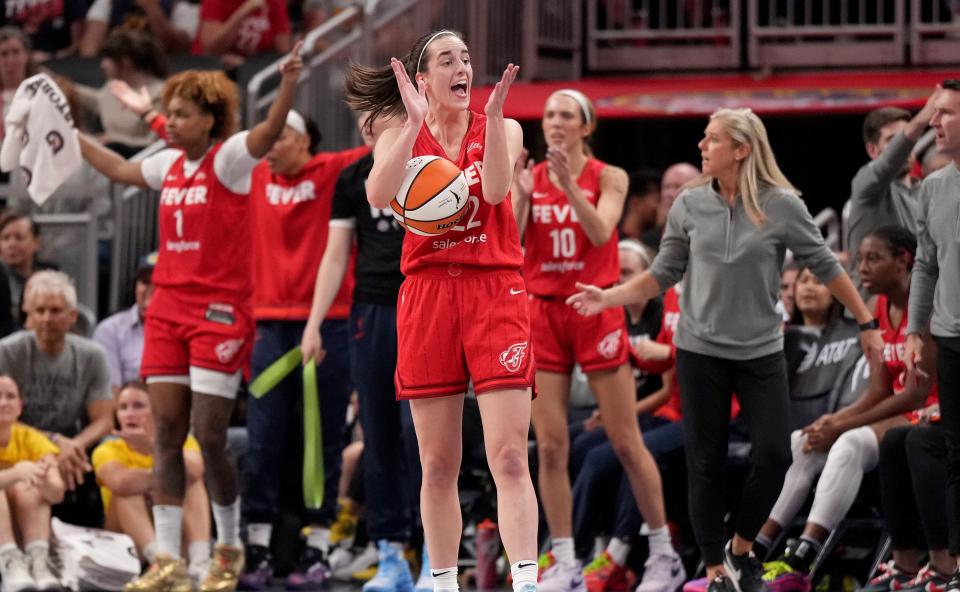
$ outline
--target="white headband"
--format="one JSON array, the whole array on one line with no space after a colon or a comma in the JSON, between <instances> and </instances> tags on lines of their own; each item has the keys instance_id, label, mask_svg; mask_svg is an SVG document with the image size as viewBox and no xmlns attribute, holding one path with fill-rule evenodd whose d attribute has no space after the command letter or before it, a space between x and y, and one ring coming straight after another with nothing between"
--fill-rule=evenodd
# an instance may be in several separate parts
<instances>
[{"instance_id":1,"label":"white headband","mask_svg":"<svg viewBox=\"0 0 960 592\"><path fill-rule=\"evenodd\" d=\"M556 91L556 93L565 95L571 98L577 102L581 109L584 121L589 126L592 122L592 118L589 106L589 101L583 93L574 89L563 89Z\"/></svg>"},{"instance_id":2,"label":"white headband","mask_svg":"<svg viewBox=\"0 0 960 592\"><path fill-rule=\"evenodd\" d=\"M440 36L450 34L454 34L450 31L442 30L432 36L424 45L421 51L421 53L418 59L414 74L418 73L421 62L427 48L434 40Z\"/></svg>"},{"instance_id":3,"label":"white headband","mask_svg":"<svg viewBox=\"0 0 960 592\"><path fill-rule=\"evenodd\" d=\"M648 269L652 263L651 255L648 249L633 239L625 239L618 242L618 249L628 250L639 255Z\"/></svg>"},{"instance_id":4,"label":"white headband","mask_svg":"<svg viewBox=\"0 0 960 592\"><path fill-rule=\"evenodd\" d=\"M286 119L285 125L304 135L309 135L307 130L305 118L297 112L292 109L288 111Z\"/></svg>"}]
</instances>

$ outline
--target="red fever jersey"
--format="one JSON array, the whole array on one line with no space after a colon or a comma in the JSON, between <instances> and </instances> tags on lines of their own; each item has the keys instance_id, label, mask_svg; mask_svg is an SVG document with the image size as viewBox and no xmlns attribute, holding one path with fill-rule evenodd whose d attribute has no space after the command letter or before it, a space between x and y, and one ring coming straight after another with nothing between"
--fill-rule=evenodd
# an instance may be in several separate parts
<instances>
[{"instance_id":1,"label":"red fever jersey","mask_svg":"<svg viewBox=\"0 0 960 592\"><path fill-rule=\"evenodd\" d=\"M568 198L563 191L550 181L548 168L545 162L533 168L534 188L531 198L531 210L524 241L526 252L523 272L528 289L535 295L566 297L576 292L575 283L579 281L605 287L613 285L619 278L619 263L616 232L601 246L593 246L583 229ZM589 158L576 181L589 202L596 207L600 194L600 175L606 164L594 158Z\"/></svg>"},{"instance_id":2,"label":"red fever jersey","mask_svg":"<svg viewBox=\"0 0 960 592\"><path fill-rule=\"evenodd\" d=\"M282 0L265 0L265 8L260 8L251 13L241 22L239 30L233 44L227 51L247 56L276 50L275 45L275 37L280 34L289 33L291 29L286 2ZM203 0L200 4L200 16L201 28L204 21L225 22L243 4L243 0ZM203 53L198 32L192 48L193 53L199 55Z\"/></svg>"},{"instance_id":3,"label":"red fever jersey","mask_svg":"<svg viewBox=\"0 0 960 592\"><path fill-rule=\"evenodd\" d=\"M664 292L663 301L663 313L661 329L655 340L658 343L670 346L671 354L667 360L657 361L642 360L637 357L632 358L633 365L647 372L661 374L674 367L676 351L673 340L680 314L679 298L674 286ZM681 417L681 407L678 381L675 374L671 382L671 397L653 413L670 421L678 421Z\"/></svg>"},{"instance_id":4,"label":"red fever jersey","mask_svg":"<svg viewBox=\"0 0 960 592\"><path fill-rule=\"evenodd\" d=\"M250 271L252 260L247 229L250 223L249 195L233 193L220 182L214 170L215 156L224 144L220 142L210 150L192 176L186 176L184 172L185 155L181 154L168 171L163 182L158 213L159 223L159 257L153 276L153 284L162 288L175 288L180 295L207 297L211 300L226 295L226 301L248 305L252 290ZM157 307L151 306L151 313Z\"/></svg>"},{"instance_id":5,"label":"red fever jersey","mask_svg":"<svg viewBox=\"0 0 960 592\"><path fill-rule=\"evenodd\" d=\"M484 201L481 183L481 171L485 148L486 115L470 111L471 120L457 156L453 161L463 172L468 185L469 201L466 213L460 223L445 234L432 237L420 236L410 232L405 234L400 270L407 276L427 267L454 264L482 268L519 270L524 262L509 193L501 203L492 206ZM445 155L445 151L431 133L427 125L423 125L413 147L412 156Z\"/></svg>"},{"instance_id":6,"label":"red fever jersey","mask_svg":"<svg viewBox=\"0 0 960 592\"><path fill-rule=\"evenodd\" d=\"M896 328L892 325L889 315L889 302L887 297L883 295L878 295L874 315L878 319L884 343L883 358L883 363L893 380L892 388L894 393L901 393L905 387L904 381L906 374L906 367L903 361L905 351L906 330L908 323L908 313L904 309L900 324ZM938 390L935 382L923 406L925 407L938 402Z\"/></svg>"},{"instance_id":7,"label":"red fever jersey","mask_svg":"<svg viewBox=\"0 0 960 592\"><path fill-rule=\"evenodd\" d=\"M367 147L361 147L340 152L316 154L295 178L272 173L266 161L259 163L253 172L251 194L253 244L254 315L257 320L306 320L309 316L317 272L327 241L334 189L341 170L370 151ZM346 319L349 313L353 283L353 255L350 265L326 319Z\"/></svg>"}]
</instances>

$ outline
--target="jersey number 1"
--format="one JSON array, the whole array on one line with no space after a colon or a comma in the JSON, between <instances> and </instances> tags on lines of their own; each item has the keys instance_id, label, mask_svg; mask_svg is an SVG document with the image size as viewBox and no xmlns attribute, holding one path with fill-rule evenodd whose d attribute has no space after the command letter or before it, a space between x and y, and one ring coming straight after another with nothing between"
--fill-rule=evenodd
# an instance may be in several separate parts
<instances>
[{"instance_id":1,"label":"jersey number 1","mask_svg":"<svg viewBox=\"0 0 960 592\"><path fill-rule=\"evenodd\" d=\"M173 214L176 220L176 232L178 240L183 238L183 213L182 209L176 209Z\"/></svg>"}]
</instances>

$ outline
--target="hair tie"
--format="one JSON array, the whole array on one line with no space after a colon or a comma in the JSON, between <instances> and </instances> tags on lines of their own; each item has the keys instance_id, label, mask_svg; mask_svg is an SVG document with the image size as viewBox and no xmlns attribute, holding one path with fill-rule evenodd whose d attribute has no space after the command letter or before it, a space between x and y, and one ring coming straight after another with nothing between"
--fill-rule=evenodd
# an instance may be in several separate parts
<instances>
[{"instance_id":1,"label":"hair tie","mask_svg":"<svg viewBox=\"0 0 960 592\"><path fill-rule=\"evenodd\" d=\"M309 135L307 129L305 119L296 111L292 109L288 111L286 118L286 125L301 134L305 135Z\"/></svg>"},{"instance_id":2,"label":"hair tie","mask_svg":"<svg viewBox=\"0 0 960 592\"><path fill-rule=\"evenodd\" d=\"M450 31L446 30L441 30L433 35L424 45L419 56L414 73L415 75L419 72L419 68L423 57L428 46L438 37L442 35L449 34L454 34Z\"/></svg>"},{"instance_id":3,"label":"hair tie","mask_svg":"<svg viewBox=\"0 0 960 592\"><path fill-rule=\"evenodd\" d=\"M576 101L581 109L584 121L587 125L591 124L593 120L589 106L589 101L583 93L574 89L563 89L556 91L556 93L565 95Z\"/></svg>"}]
</instances>

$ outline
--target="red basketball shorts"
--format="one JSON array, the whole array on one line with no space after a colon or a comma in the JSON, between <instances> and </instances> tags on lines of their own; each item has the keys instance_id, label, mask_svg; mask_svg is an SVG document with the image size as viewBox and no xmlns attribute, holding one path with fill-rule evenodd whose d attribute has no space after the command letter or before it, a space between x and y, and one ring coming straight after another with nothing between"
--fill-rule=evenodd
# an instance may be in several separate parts
<instances>
[{"instance_id":1,"label":"red basketball shorts","mask_svg":"<svg viewBox=\"0 0 960 592\"><path fill-rule=\"evenodd\" d=\"M534 384L533 352L530 347L530 330L524 282L519 273L511 271L465 271L455 264L407 277L400 290L397 313L398 357L395 380L398 399L409 399L446 396L465 392L471 378L477 394L495 390L529 388Z\"/></svg>"},{"instance_id":2,"label":"red basketball shorts","mask_svg":"<svg viewBox=\"0 0 960 592\"><path fill-rule=\"evenodd\" d=\"M529 300L532 333L537 354L536 364L539 371L569 374L577 363L585 373L614 369L628 362L630 351L625 313L622 307L609 308L597 315L589 316L580 315L560 297L553 299L531 296Z\"/></svg>"},{"instance_id":3,"label":"red basketball shorts","mask_svg":"<svg viewBox=\"0 0 960 592\"><path fill-rule=\"evenodd\" d=\"M231 374L241 369L247 374L255 329L254 321L247 306L192 296L187 298L175 293L173 289L158 287L153 295L145 321L144 349L141 366L141 377L189 375L190 366Z\"/></svg>"}]
</instances>

